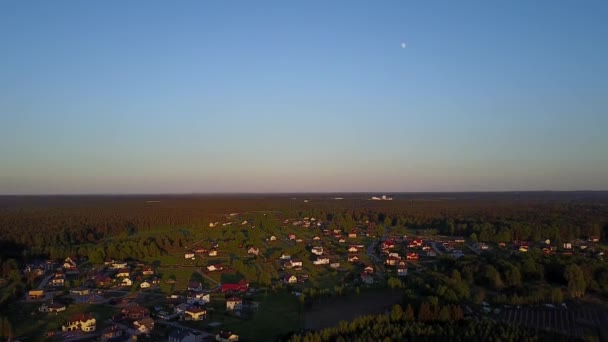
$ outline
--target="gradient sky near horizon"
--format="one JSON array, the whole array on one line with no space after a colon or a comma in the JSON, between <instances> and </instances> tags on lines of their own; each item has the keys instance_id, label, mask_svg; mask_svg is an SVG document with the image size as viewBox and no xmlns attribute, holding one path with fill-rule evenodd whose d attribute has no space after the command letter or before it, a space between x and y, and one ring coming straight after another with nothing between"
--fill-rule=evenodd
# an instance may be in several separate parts
<instances>
[{"instance_id":1,"label":"gradient sky near horizon","mask_svg":"<svg viewBox=\"0 0 608 342\"><path fill-rule=\"evenodd\" d=\"M0 1L0 194L379 191L608 190L608 2L604 1L512 1L176 1Z\"/></svg>"}]
</instances>

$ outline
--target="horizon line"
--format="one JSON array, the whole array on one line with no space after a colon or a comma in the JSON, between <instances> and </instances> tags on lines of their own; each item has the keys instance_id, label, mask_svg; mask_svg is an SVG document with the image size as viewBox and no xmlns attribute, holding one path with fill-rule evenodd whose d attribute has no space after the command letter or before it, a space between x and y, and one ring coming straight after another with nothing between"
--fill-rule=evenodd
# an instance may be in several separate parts
<instances>
[{"instance_id":1,"label":"horizon line","mask_svg":"<svg viewBox=\"0 0 608 342\"><path fill-rule=\"evenodd\" d=\"M487 193L595 193L608 192L608 189L604 190L484 190L462 191L369 191L341 191L293 192L235 192L161 192L139 193L135 192L131 193L39 193L9 194L0 194L0 197L37 196L129 196L181 196L204 195L292 195L299 194L306 195L310 194L314 195L331 194L376 194L380 195L393 194L456 194Z\"/></svg>"}]
</instances>

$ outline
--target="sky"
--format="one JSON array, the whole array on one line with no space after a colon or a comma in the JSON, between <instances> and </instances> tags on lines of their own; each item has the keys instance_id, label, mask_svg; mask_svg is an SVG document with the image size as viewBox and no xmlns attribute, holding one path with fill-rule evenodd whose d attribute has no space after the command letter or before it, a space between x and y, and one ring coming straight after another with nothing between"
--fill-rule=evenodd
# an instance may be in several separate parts
<instances>
[{"instance_id":1,"label":"sky","mask_svg":"<svg viewBox=\"0 0 608 342\"><path fill-rule=\"evenodd\" d=\"M580 190L608 190L608 2L604 1L212 1L7 1L0 1L0 194L66 194L243 192L361 192Z\"/></svg>"}]
</instances>

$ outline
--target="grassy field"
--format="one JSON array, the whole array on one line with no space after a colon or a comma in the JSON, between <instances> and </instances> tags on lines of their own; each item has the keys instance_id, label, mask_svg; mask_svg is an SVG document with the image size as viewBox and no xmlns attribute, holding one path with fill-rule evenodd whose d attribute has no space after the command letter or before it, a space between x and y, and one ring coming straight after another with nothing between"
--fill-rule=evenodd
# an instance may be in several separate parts
<instances>
[{"instance_id":1,"label":"grassy field","mask_svg":"<svg viewBox=\"0 0 608 342\"><path fill-rule=\"evenodd\" d=\"M15 318L11 322L13 326L13 330L16 336L26 336L28 341L43 341L47 331L60 331L62 326L70 316L80 313L90 313L97 319L97 330L104 329L104 321L118 313L118 309L104 305L75 304L68 306L65 312L57 313L41 313L38 311L39 303L19 303L19 305L14 305L8 308L10 317Z\"/></svg>"}]
</instances>

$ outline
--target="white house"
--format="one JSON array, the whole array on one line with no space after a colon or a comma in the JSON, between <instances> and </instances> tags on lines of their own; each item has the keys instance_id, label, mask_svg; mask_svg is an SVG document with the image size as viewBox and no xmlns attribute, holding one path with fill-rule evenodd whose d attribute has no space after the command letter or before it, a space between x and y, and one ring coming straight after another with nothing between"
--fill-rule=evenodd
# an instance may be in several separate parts
<instances>
[{"instance_id":1,"label":"white house","mask_svg":"<svg viewBox=\"0 0 608 342\"><path fill-rule=\"evenodd\" d=\"M329 264L330 262L329 258L325 257L318 257L317 259L313 261L313 264L316 265L322 265Z\"/></svg>"},{"instance_id":2,"label":"white house","mask_svg":"<svg viewBox=\"0 0 608 342\"><path fill-rule=\"evenodd\" d=\"M248 250L248 254L257 255L255 256L259 255L259 248L255 247L250 247Z\"/></svg>"},{"instance_id":3,"label":"white house","mask_svg":"<svg viewBox=\"0 0 608 342\"><path fill-rule=\"evenodd\" d=\"M358 249L354 246L350 246L348 250L349 253L357 253L358 251Z\"/></svg>"},{"instance_id":4,"label":"white house","mask_svg":"<svg viewBox=\"0 0 608 342\"><path fill-rule=\"evenodd\" d=\"M276 241L276 236L272 235L269 239L271 241Z\"/></svg>"},{"instance_id":5,"label":"white house","mask_svg":"<svg viewBox=\"0 0 608 342\"><path fill-rule=\"evenodd\" d=\"M193 259L195 257L195 253L193 251L189 251L185 253L184 256L185 259Z\"/></svg>"},{"instance_id":6,"label":"white house","mask_svg":"<svg viewBox=\"0 0 608 342\"><path fill-rule=\"evenodd\" d=\"M302 261L297 259L291 259L290 262L292 267L302 267L303 265Z\"/></svg>"},{"instance_id":7,"label":"white house","mask_svg":"<svg viewBox=\"0 0 608 342\"><path fill-rule=\"evenodd\" d=\"M144 281L140 284L140 288L144 289L152 287L151 286L151 285L148 281Z\"/></svg>"},{"instance_id":8,"label":"white house","mask_svg":"<svg viewBox=\"0 0 608 342\"><path fill-rule=\"evenodd\" d=\"M313 254L318 255L318 256L323 255L323 247L313 247L311 251Z\"/></svg>"},{"instance_id":9,"label":"white house","mask_svg":"<svg viewBox=\"0 0 608 342\"><path fill-rule=\"evenodd\" d=\"M132 286L133 282L131 279L127 277L128 278L123 278L121 282L121 286Z\"/></svg>"},{"instance_id":10,"label":"white house","mask_svg":"<svg viewBox=\"0 0 608 342\"><path fill-rule=\"evenodd\" d=\"M283 277L283 282L288 284L292 284L297 283L298 280L296 276L295 275L287 274Z\"/></svg>"},{"instance_id":11,"label":"white house","mask_svg":"<svg viewBox=\"0 0 608 342\"><path fill-rule=\"evenodd\" d=\"M218 254L217 250L215 249L211 249L210 251L209 249L208 255L211 256L217 256Z\"/></svg>"},{"instance_id":12,"label":"white house","mask_svg":"<svg viewBox=\"0 0 608 342\"><path fill-rule=\"evenodd\" d=\"M228 310L237 311L242 309L242 305L243 303L242 299L236 297L232 297L226 300L226 309Z\"/></svg>"},{"instance_id":13,"label":"white house","mask_svg":"<svg viewBox=\"0 0 608 342\"><path fill-rule=\"evenodd\" d=\"M288 254L284 253L282 253L280 257L281 260L290 260L291 258L292 257Z\"/></svg>"}]
</instances>

